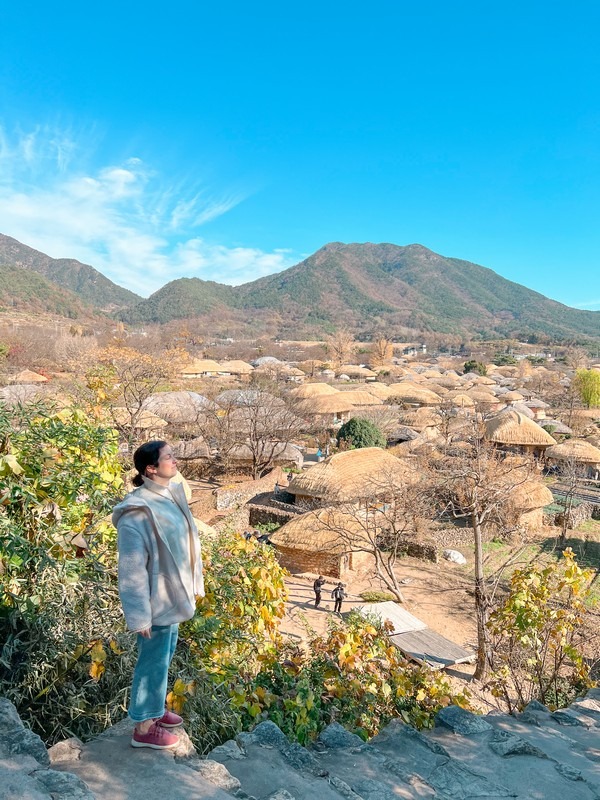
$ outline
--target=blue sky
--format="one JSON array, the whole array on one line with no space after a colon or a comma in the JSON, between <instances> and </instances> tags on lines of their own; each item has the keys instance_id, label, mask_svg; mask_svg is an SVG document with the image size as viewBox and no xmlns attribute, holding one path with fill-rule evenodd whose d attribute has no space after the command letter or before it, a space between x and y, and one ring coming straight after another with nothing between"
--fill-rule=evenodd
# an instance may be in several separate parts
<instances>
[{"instance_id":1,"label":"blue sky","mask_svg":"<svg viewBox=\"0 0 600 800\"><path fill-rule=\"evenodd\" d=\"M116 281L144 295L183 275L237 284L288 267L330 241L420 243L441 254L474 261L567 304L600 310L600 49L597 43L600 5L584 0L567 8L564 2L369 2L171 2L42 3L25 1L0 10L0 231L56 257L74 257L92 264Z\"/></svg>"}]
</instances>

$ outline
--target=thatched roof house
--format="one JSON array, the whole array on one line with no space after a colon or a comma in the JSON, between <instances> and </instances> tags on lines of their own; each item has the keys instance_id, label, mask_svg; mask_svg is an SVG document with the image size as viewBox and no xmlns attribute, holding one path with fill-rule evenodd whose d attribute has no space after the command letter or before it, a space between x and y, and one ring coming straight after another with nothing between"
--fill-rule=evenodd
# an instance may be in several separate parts
<instances>
[{"instance_id":1,"label":"thatched roof house","mask_svg":"<svg viewBox=\"0 0 600 800\"><path fill-rule=\"evenodd\" d=\"M168 423L163 419L157 415L147 410L143 410L139 413L131 411L125 407L116 407L111 410L112 419L115 424L126 427L130 427L136 430L143 431L150 437L159 436L162 428L166 427Z\"/></svg>"},{"instance_id":2,"label":"thatched roof house","mask_svg":"<svg viewBox=\"0 0 600 800\"><path fill-rule=\"evenodd\" d=\"M210 359L194 359L191 363L187 365L181 370L180 374L182 378L189 379L214 376L218 375L222 370L221 365L215 361Z\"/></svg>"},{"instance_id":3,"label":"thatched roof house","mask_svg":"<svg viewBox=\"0 0 600 800\"><path fill-rule=\"evenodd\" d=\"M512 491L508 500L511 507L517 512L520 525L531 530L541 528L543 524L543 508L554 503L554 498L549 488L542 481L530 480L515 487Z\"/></svg>"},{"instance_id":4,"label":"thatched roof house","mask_svg":"<svg viewBox=\"0 0 600 800\"><path fill-rule=\"evenodd\" d=\"M339 579L349 571L369 562L369 554L361 551L365 541L364 527L357 515L346 513L336 508L322 508L301 515L286 523L270 537L270 542L275 546L280 562L291 572L307 572L325 575Z\"/></svg>"},{"instance_id":5,"label":"thatched roof house","mask_svg":"<svg viewBox=\"0 0 600 800\"><path fill-rule=\"evenodd\" d=\"M422 386L410 381L396 383L389 385L390 396L406 404L413 405L440 405L442 401L439 395Z\"/></svg>"},{"instance_id":6,"label":"thatched roof house","mask_svg":"<svg viewBox=\"0 0 600 800\"><path fill-rule=\"evenodd\" d=\"M14 384L23 384L44 383L48 382L48 378L38 373L28 369L25 369L10 377L10 382Z\"/></svg>"},{"instance_id":7,"label":"thatched roof house","mask_svg":"<svg viewBox=\"0 0 600 800\"><path fill-rule=\"evenodd\" d=\"M549 446L556 444L556 440L535 422L517 411L510 409L491 418L484 423L484 438L494 444L510 449L515 449L540 454Z\"/></svg>"},{"instance_id":8,"label":"thatched roof house","mask_svg":"<svg viewBox=\"0 0 600 800\"><path fill-rule=\"evenodd\" d=\"M339 390L329 384L320 382L314 383L306 383L289 391L289 395L297 399L303 399L326 395L332 395L339 394Z\"/></svg>"},{"instance_id":9,"label":"thatched roof house","mask_svg":"<svg viewBox=\"0 0 600 800\"><path fill-rule=\"evenodd\" d=\"M570 439L548 448L545 453L545 457L549 460L556 461L571 461L582 464L596 465L600 464L600 449L588 441L580 439Z\"/></svg>"},{"instance_id":10,"label":"thatched roof house","mask_svg":"<svg viewBox=\"0 0 600 800\"><path fill-rule=\"evenodd\" d=\"M450 399L453 406L457 408L468 408L470 409L475 407L476 403L474 399L470 396L463 392L459 392L452 395Z\"/></svg>"},{"instance_id":11,"label":"thatched roof house","mask_svg":"<svg viewBox=\"0 0 600 800\"><path fill-rule=\"evenodd\" d=\"M382 400L373 394L365 390L351 390L343 393L346 400L347 400L357 407L381 405L384 404Z\"/></svg>"},{"instance_id":12,"label":"thatched roof house","mask_svg":"<svg viewBox=\"0 0 600 800\"><path fill-rule=\"evenodd\" d=\"M271 466L279 466L285 468L301 469L304 462L303 454L299 447L291 443L272 441L262 441L259 447L255 453L248 444L238 444L229 449L227 453L227 459L232 466L243 467L252 467L254 463L255 454L259 461L268 459Z\"/></svg>"},{"instance_id":13,"label":"thatched roof house","mask_svg":"<svg viewBox=\"0 0 600 800\"><path fill-rule=\"evenodd\" d=\"M207 412L217 407L208 398L195 392L189 391L170 391L157 393L148 397L144 403L144 409L153 413L172 424L193 424L204 420Z\"/></svg>"},{"instance_id":14,"label":"thatched roof house","mask_svg":"<svg viewBox=\"0 0 600 800\"><path fill-rule=\"evenodd\" d=\"M345 451L335 454L293 478L288 488L288 492L294 495L296 503L310 508L335 503L367 501L375 496L383 496L394 486L402 486L414 480L414 471L386 450L375 447Z\"/></svg>"},{"instance_id":15,"label":"thatched roof house","mask_svg":"<svg viewBox=\"0 0 600 800\"><path fill-rule=\"evenodd\" d=\"M324 394L306 398L301 404L301 412L307 417L315 416L330 417L333 424L348 418L348 413L354 410L354 404L346 398L346 393L337 391L335 394Z\"/></svg>"},{"instance_id":16,"label":"thatched roof house","mask_svg":"<svg viewBox=\"0 0 600 800\"><path fill-rule=\"evenodd\" d=\"M335 372L339 375L344 374L352 379L365 380L373 380L377 377L377 373L367 368L356 365L345 364L340 366Z\"/></svg>"},{"instance_id":17,"label":"thatched roof house","mask_svg":"<svg viewBox=\"0 0 600 800\"><path fill-rule=\"evenodd\" d=\"M219 374L225 376L229 375L240 378L248 378L253 371L253 367L249 364L241 360L231 360L229 361L224 361L220 362L220 369Z\"/></svg>"},{"instance_id":18,"label":"thatched roof house","mask_svg":"<svg viewBox=\"0 0 600 800\"><path fill-rule=\"evenodd\" d=\"M203 437L198 437L188 440L181 440L173 444L172 448L173 454L178 461L192 461L201 460L208 461L211 457L210 448Z\"/></svg>"},{"instance_id":19,"label":"thatched roof house","mask_svg":"<svg viewBox=\"0 0 600 800\"><path fill-rule=\"evenodd\" d=\"M371 382L365 384L365 388L364 390L377 397L383 401L387 400L391 395L389 387L385 384L377 382Z\"/></svg>"}]
</instances>

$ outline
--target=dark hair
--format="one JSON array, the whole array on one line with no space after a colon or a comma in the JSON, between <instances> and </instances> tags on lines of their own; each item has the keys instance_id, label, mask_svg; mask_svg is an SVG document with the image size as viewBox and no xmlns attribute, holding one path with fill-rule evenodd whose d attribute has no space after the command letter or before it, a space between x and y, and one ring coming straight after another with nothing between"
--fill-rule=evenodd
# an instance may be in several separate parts
<instances>
[{"instance_id":1,"label":"dark hair","mask_svg":"<svg viewBox=\"0 0 600 800\"><path fill-rule=\"evenodd\" d=\"M133 486L139 486L143 485L143 477L148 466L158 467L160 451L169 443L162 440L152 440L140 446L135 452L133 458L135 468L138 474L132 480Z\"/></svg>"}]
</instances>

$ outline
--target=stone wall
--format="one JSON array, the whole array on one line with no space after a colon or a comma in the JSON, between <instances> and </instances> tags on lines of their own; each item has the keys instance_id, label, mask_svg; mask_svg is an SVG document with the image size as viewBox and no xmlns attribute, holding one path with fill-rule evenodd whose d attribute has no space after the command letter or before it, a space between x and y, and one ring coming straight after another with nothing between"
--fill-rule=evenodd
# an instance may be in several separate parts
<instances>
[{"instance_id":1,"label":"stone wall","mask_svg":"<svg viewBox=\"0 0 600 800\"><path fill-rule=\"evenodd\" d=\"M218 511L228 510L246 503L256 495L267 492L273 492L276 483L287 483L287 477L283 470L278 466L264 477L258 480L245 482L229 486L221 487L215 491L216 499L216 507Z\"/></svg>"},{"instance_id":2,"label":"stone wall","mask_svg":"<svg viewBox=\"0 0 600 800\"><path fill-rule=\"evenodd\" d=\"M568 514L567 529L574 529L587 520L600 518L600 506L594 504L590 502L581 502L577 505L573 505ZM544 515L544 522L549 525L562 527L565 513L563 509L558 511L549 513ZM557 501L556 506L561 505Z\"/></svg>"},{"instance_id":3,"label":"stone wall","mask_svg":"<svg viewBox=\"0 0 600 800\"><path fill-rule=\"evenodd\" d=\"M302 573L307 572L340 579L342 574L341 556L325 552L309 552L283 547L276 547L276 551L280 564L292 573Z\"/></svg>"}]
</instances>

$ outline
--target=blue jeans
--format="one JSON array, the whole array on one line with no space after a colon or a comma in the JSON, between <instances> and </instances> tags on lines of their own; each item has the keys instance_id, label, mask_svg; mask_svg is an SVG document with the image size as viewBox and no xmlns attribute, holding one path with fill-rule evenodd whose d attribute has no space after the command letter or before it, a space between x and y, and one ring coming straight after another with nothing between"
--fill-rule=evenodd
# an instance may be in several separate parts
<instances>
[{"instance_id":1,"label":"blue jeans","mask_svg":"<svg viewBox=\"0 0 600 800\"><path fill-rule=\"evenodd\" d=\"M137 638L138 656L133 677L129 709L129 716L135 723L140 722L153 718L160 718L164 713L168 679L168 671L175 649L178 637L178 623L167 626L151 626L151 638L147 639L138 634Z\"/></svg>"}]
</instances>

